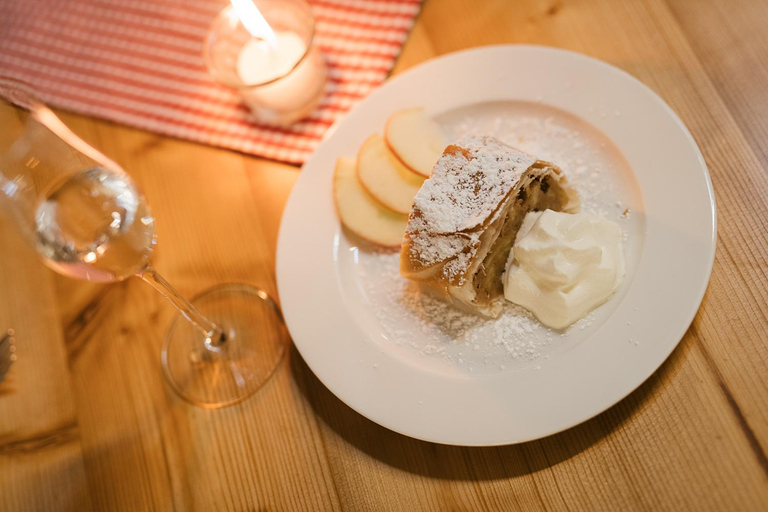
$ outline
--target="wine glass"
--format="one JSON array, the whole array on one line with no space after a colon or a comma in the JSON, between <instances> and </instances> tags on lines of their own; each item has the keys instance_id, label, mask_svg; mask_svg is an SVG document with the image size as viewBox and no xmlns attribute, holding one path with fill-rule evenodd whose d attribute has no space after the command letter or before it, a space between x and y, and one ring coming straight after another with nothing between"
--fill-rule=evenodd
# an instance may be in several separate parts
<instances>
[{"instance_id":1,"label":"wine glass","mask_svg":"<svg viewBox=\"0 0 768 512\"><path fill-rule=\"evenodd\" d=\"M179 313L170 326L162 347L162 368L167 381L182 398L196 405L213 408L234 404L255 393L271 375L285 352L285 328L279 308L265 291L241 284L221 285L204 292L189 302L165 281L149 263L155 241L154 220L143 195L131 178L122 168L71 132L50 109L38 100L26 84L0 77L0 204L10 212L25 238L42 257L47 266L66 276L98 282L113 282L136 276L150 284L175 306Z\"/></svg>"}]
</instances>

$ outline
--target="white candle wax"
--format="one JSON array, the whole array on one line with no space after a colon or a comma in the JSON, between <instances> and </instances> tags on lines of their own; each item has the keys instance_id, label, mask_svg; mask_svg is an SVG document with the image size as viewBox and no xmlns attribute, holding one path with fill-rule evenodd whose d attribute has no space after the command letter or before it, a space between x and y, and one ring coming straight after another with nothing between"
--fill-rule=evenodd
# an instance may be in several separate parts
<instances>
[{"instance_id":1,"label":"white candle wax","mask_svg":"<svg viewBox=\"0 0 768 512\"><path fill-rule=\"evenodd\" d=\"M264 41L257 39L252 39L247 42L240 51L237 62L237 72L243 82L247 85L261 84L272 80L288 73L304 54L306 47L303 40L294 32L279 31L275 32L276 44L274 48Z\"/></svg>"}]
</instances>

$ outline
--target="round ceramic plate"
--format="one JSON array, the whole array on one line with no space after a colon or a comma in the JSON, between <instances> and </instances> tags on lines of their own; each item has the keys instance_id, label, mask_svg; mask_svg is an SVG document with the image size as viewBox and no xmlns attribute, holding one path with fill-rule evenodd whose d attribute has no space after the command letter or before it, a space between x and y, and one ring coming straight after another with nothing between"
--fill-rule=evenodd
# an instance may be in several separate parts
<instances>
[{"instance_id":1,"label":"round ceramic plate","mask_svg":"<svg viewBox=\"0 0 768 512\"><path fill-rule=\"evenodd\" d=\"M339 123L304 167L286 206L278 241L277 278L284 316L298 350L319 379L339 398L361 414L390 429L422 440L459 445L496 445L523 442L559 432L599 414L632 392L662 364L683 336L702 300L714 260L716 225L714 198L706 165L692 137L675 113L651 90L621 70L588 57L556 49L527 46L495 46L464 51L433 60L393 78L354 109ZM398 109L421 106L439 122L449 140L465 133L488 134L560 165L582 195L584 210L605 216L623 227L627 272L620 290L605 304L564 332L548 331L523 310L508 306L500 320L487 321L459 313L425 295L397 273L397 254L378 251L356 240L341 227L333 203L332 180L336 158L355 155L362 142L374 132L381 132L388 117Z\"/></svg>"}]
</instances>

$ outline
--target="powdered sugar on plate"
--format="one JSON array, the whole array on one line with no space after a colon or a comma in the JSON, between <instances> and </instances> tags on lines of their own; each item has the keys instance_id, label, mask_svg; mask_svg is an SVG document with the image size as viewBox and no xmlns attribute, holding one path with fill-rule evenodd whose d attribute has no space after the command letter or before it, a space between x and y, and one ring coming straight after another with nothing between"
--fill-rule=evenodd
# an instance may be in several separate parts
<instances>
[{"instance_id":1,"label":"powdered sugar on plate","mask_svg":"<svg viewBox=\"0 0 768 512\"><path fill-rule=\"evenodd\" d=\"M347 302L356 319L381 347L422 368L440 371L459 371L477 375L538 368L549 359L587 339L611 313L623 292L619 291L613 299L570 327L565 332L554 331L543 326L525 309L508 302L500 319L490 320L462 311L421 289L419 284L403 278L399 272L399 253L377 251L349 244L347 257L339 263L349 262L354 270L343 285ZM624 231L627 273L622 289L626 289L639 259L644 230L644 216L629 214L643 209L634 176L620 153L607 138L593 127L562 111L536 103L504 102L469 106L442 114L437 119L451 140L456 140L468 134L489 135L538 158L559 165L581 196L583 211L603 216L619 224Z\"/></svg>"},{"instance_id":2,"label":"powdered sugar on plate","mask_svg":"<svg viewBox=\"0 0 768 512\"><path fill-rule=\"evenodd\" d=\"M418 358L436 358L452 366L462 368L471 373L490 373L528 366L540 359L546 358L551 349L563 348L571 330L583 331L592 324L595 315L589 315L572 326L570 330L562 333L544 327L527 310L508 302L499 319L488 319L460 310L421 288L418 283L403 278L399 273L399 254L388 252L360 252L358 254L360 282L363 294L369 303L386 342Z\"/></svg>"}]
</instances>

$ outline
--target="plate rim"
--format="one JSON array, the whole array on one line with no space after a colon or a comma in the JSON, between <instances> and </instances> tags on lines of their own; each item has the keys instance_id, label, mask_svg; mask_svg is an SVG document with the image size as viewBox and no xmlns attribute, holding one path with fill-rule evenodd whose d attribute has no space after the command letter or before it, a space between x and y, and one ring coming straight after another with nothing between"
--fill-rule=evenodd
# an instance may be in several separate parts
<instances>
[{"instance_id":1,"label":"plate rim","mask_svg":"<svg viewBox=\"0 0 768 512\"><path fill-rule=\"evenodd\" d=\"M592 57L569 50L539 45L507 45L503 44L470 48L443 55L415 66L391 78L383 85L354 107L350 113L335 123L327 132L322 144L307 160L286 204L281 220L277 246L276 265L278 293L286 288L285 261L287 221L293 209L299 183L306 168L311 167L321 156L320 150L333 136L351 114L376 101L385 89L408 79L412 74L426 73L429 68L440 66L448 61L464 55L498 51L526 52L531 51L566 55L570 58L580 59L604 68L608 72L617 74L639 86L658 104L671 119L693 150L703 176L709 206L707 223L711 220L706 267L695 295L695 300L690 301L690 309L679 329L666 335L676 341L668 346L656 363L649 365L647 373L625 393L621 394L609 403L601 405L565 426L560 426L532 437L494 442L456 442L414 434L381 419L346 400L341 392L322 375L315 370L302 347L303 342L294 341L297 349L318 378L330 391L349 407L366 417L389 429L407 436L434 443L468 446L494 446L514 444L541 438L571 428L588 420L609 409L632 393L659 369L678 345L689 328L699 309L709 283L714 263L717 241L717 210L711 177L702 153L691 133L681 119L664 100L649 87L622 69ZM285 310L291 308L283 301L286 324L290 330L289 314Z\"/></svg>"}]
</instances>

